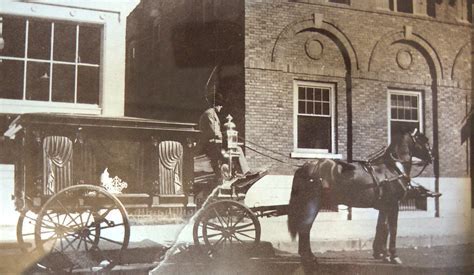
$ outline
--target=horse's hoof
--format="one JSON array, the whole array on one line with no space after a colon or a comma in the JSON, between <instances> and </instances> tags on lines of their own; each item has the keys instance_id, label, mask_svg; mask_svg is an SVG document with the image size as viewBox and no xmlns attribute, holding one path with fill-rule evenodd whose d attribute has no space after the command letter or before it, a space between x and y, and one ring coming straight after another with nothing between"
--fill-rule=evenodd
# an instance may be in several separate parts
<instances>
[{"instance_id":1,"label":"horse's hoof","mask_svg":"<svg viewBox=\"0 0 474 275\"><path fill-rule=\"evenodd\" d=\"M400 265L403 263L401 259L398 257L393 257L391 258L390 259L390 263Z\"/></svg>"},{"instance_id":2,"label":"horse's hoof","mask_svg":"<svg viewBox=\"0 0 474 275\"><path fill-rule=\"evenodd\" d=\"M311 254L305 254L301 255L301 262L304 264L310 264L317 265L318 263L316 256L314 254L310 253Z\"/></svg>"}]
</instances>

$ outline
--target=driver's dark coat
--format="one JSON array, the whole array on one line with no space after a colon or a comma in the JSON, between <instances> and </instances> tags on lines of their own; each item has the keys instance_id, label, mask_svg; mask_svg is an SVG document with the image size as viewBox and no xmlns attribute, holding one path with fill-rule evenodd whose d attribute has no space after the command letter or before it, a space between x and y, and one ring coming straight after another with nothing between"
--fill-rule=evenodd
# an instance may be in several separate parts
<instances>
[{"instance_id":1,"label":"driver's dark coat","mask_svg":"<svg viewBox=\"0 0 474 275\"><path fill-rule=\"evenodd\" d=\"M200 117L199 126L201 133L201 142L204 147L208 144L210 140L215 139L222 140L222 136L221 127L220 121L216 111L214 108L208 108Z\"/></svg>"}]
</instances>

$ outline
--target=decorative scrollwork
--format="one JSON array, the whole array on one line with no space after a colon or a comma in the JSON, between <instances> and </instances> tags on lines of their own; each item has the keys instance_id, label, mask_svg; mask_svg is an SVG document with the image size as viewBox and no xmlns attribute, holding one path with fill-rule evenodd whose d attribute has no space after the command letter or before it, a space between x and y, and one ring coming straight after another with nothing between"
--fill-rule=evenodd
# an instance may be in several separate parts
<instances>
[{"instance_id":1,"label":"decorative scrollwork","mask_svg":"<svg viewBox=\"0 0 474 275\"><path fill-rule=\"evenodd\" d=\"M116 175L113 179L109 177L108 168L106 168L102 174L101 177L101 186L105 188L109 193L118 194L122 193L122 190L128 187L128 184L117 176Z\"/></svg>"}]
</instances>

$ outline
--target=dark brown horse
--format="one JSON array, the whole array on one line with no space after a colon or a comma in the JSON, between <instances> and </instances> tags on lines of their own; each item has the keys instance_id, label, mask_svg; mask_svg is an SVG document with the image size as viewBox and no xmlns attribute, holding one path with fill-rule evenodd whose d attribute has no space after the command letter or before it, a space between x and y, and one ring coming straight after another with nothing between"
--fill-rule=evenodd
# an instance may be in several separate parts
<instances>
[{"instance_id":1,"label":"dark brown horse","mask_svg":"<svg viewBox=\"0 0 474 275\"><path fill-rule=\"evenodd\" d=\"M310 247L310 231L313 223L320 209L323 200L329 200L333 203L362 208L374 208L379 210L376 234L373 247L375 257L394 263L402 263L396 253L396 242L399 201L408 193L429 196L429 191L421 187L411 189L410 182L410 172L414 159L418 158L425 166L433 161L429 142L425 135L416 130L394 136L390 145L369 160L350 163L329 159L320 159L308 162L295 172L289 205L288 222L288 228L293 240L298 234L299 240L299 253L304 264L316 262ZM386 250L388 235L390 235L389 248L389 256Z\"/></svg>"}]
</instances>

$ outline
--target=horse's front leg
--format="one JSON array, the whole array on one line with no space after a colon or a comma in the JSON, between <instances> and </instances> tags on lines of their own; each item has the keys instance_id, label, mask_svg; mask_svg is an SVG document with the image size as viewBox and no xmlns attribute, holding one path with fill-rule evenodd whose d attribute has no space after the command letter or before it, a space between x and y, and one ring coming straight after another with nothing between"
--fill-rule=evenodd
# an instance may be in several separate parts
<instances>
[{"instance_id":1,"label":"horse's front leg","mask_svg":"<svg viewBox=\"0 0 474 275\"><path fill-rule=\"evenodd\" d=\"M397 233L398 221L399 207L398 202L392 206L388 211L388 221L389 231L390 237L389 242L390 262L396 264L402 264L401 260L398 256L396 252L396 243Z\"/></svg>"},{"instance_id":2,"label":"horse's front leg","mask_svg":"<svg viewBox=\"0 0 474 275\"><path fill-rule=\"evenodd\" d=\"M387 254L387 250L386 245L387 247L388 231L388 216L386 210L379 210L379 211L376 228L376 232L373 244L373 255L375 259L381 259L385 258Z\"/></svg>"}]
</instances>

